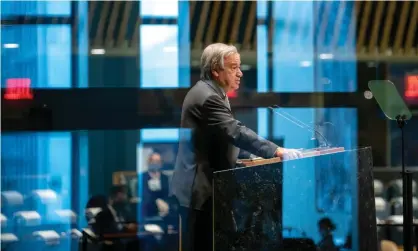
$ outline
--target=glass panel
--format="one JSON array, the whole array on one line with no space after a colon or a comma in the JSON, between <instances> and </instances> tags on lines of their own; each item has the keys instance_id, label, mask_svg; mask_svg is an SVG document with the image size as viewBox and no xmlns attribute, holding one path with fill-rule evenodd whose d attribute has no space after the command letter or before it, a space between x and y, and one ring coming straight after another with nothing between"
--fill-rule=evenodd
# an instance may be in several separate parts
<instances>
[{"instance_id":1,"label":"glass panel","mask_svg":"<svg viewBox=\"0 0 418 251\"><path fill-rule=\"evenodd\" d=\"M349 34L353 33L352 23L356 21L352 11L354 1L343 5L339 2L329 3L322 1L312 2L308 1L300 2L277 1L273 3L273 16L275 24L275 30L273 37L273 91L278 92L352 92L357 90L357 77L355 58L356 57L354 36ZM324 20L324 11L333 15L332 18ZM318 10L322 5L324 9ZM338 23L333 22L338 19ZM334 27L338 25L338 30Z\"/></svg>"},{"instance_id":2,"label":"glass panel","mask_svg":"<svg viewBox=\"0 0 418 251\"><path fill-rule=\"evenodd\" d=\"M317 56L315 60L315 71L317 84L316 89L317 92L354 92L357 90L356 37L356 28L357 18L354 11L355 6L354 2L334 2L318 1L314 3L313 21L314 19L314 30L313 41L315 45Z\"/></svg>"},{"instance_id":3,"label":"glass panel","mask_svg":"<svg viewBox=\"0 0 418 251\"><path fill-rule=\"evenodd\" d=\"M377 101L380 107L387 117L389 119L393 120L397 120L397 116L404 116L404 120L409 120L412 115L393 83L389 81L383 81L375 80L368 83L369 87L373 95Z\"/></svg>"},{"instance_id":4,"label":"glass panel","mask_svg":"<svg viewBox=\"0 0 418 251\"><path fill-rule=\"evenodd\" d=\"M179 15L177 21L178 25L179 49L178 55L179 59L179 86L189 88L191 81L191 42L190 37L191 39L190 25L191 21L190 20L190 8L189 1L179 1L178 6L179 4Z\"/></svg>"},{"instance_id":5,"label":"glass panel","mask_svg":"<svg viewBox=\"0 0 418 251\"><path fill-rule=\"evenodd\" d=\"M273 62L272 66L273 72L273 92L311 92L315 91L315 79L313 63L314 57L313 29L314 25L313 12L313 2L296 2L278 1L273 3L273 16L275 24L275 31L273 37ZM306 30L306 32L301 32L301 30Z\"/></svg>"},{"instance_id":6,"label":"glass panel","mask_svg":"<svg viewBox=\"0 0 418 251\"><path fill-rule=\"evenodd\" d=\"M78 77L76 86L79 88L89 88L88 78L89 80L89 74L88 70L89 66L89 33L88 20L89 16L88 9L88 1L79 0L77 5L78 5L77 39L78 43L78 51L77 60L78 68L77 75Z\"/></svg>"},{"instance_id":7,"label":"glass panel","mask_svg":"<svg viewBox=\"0 0 418 251\"><path fill-rule=\"evenodd\" d=\"M409 63L399 64L410 50L406 48L414 4L335 1L224 1L216 4L205 1L148 1L137 2L89 2L73 2L71 9L77 9L78 17L48 10L49 2L2 3L10 18L18 14L31 17L22 21L30 24L2 26L2 86L31 84L34 88L62 88L23 93L33 101L3 100L2 105L2 139L2 209L1 213L2 247L18 250L78 250L82 229L110 240L114 235L132 250L179 250L179 239L189 233L211 235L213 222L224 227L233 241L225 241L217 231L214 240L217 244L243 244L235 250L279 250L284 248L262 247L282 238L290 250L299 250L307 242L314 250L323 244L323 234L333 237L326 240L355 251L376 251L376 216L386 224L402 222L402 183L398 167L400 163L400 133L394 121L388 122L368 90L367 83L373 79L391 79L407 100L410 109L414 110L416 87L416 65L409 56ZM245 164L270 161L276 146L269 144L254 147L252 156L237 148L236 138L246 134L235 128L236 135L228 137L209 131L206 116L198 120L195 115L187 125L203 125L202 136L192 137L178 129L185 95L200 78L200 57L205 46L216 41L235 44L241 55L243 76L239 90L228 97L234 118L263 138L286 148L301 148L306 158L251 167ZM412 117L405 126L406 162L409 167L416 165L416 118ZM205 225L193 230L182 228L190 215L187 198L200 199L199 220ZM406 17L404 36L396 36L397 28L375 23L381 13L389 21L392 11L397 17ZM402 231L394 226L380 228L384 236L402 246ZM19 130L21 124L41 127L50 131L7 132L5 128ZM303 124L302 128L267 108L278 104L278 109ZM318 220L328 217L335 224L335 231L325 232ZM216 213L210 206L210 195L223 206L233 207ZM4 233L16 235L15 245L5 246ZM211 236L208 242L199 241L197 250L204 251L214 242ZM267 145L271 151L266 160L255 156ZM193 191L183 196L170 196L176 189ZM182 142L195 143L194 149L186 145L185 155L178 146ZM323 136L331 147L317 147ZM71 25L58 23L68 18L78 20ZM374 27L378 28L376 37L379 50L375 51ZM232 196L223 201L214 195L217 188L221 197ZM114 250L122 250L117 241L112 240ZM357 146L373 146L361 149L365 155L358 154ZM326 152L343 146L344 152ZM207 115L199 99L199 111ZM90 242L89 250L101 249ZM227 182L214 171L226 174ZM61 241L46 243L46 237ZM134 241L132 247L130 241L139 236L140 244ZM204 146L200 152L194 151L199 144ZM184 114L200 115L194 110ZM372 181L371 162L375 167ZM89 89L74 91L70 87ZM229 246L218 250L234 250ZM260 138L254 135L252 144ZM418 206L413 213L418 216Z\"/></svg>"},{"instance_id":8,"label":"glass panel","mask_svg":"<svg viewBox=\"0 0 418 251\"><path fill-rule=\"evenodd\" d=\"M80 211L79 205L85 206L87 202L88 184L88 167L86 163L88 158L87 140L86 135L81 132L36 132L34 133L2 133L1 170L2 174L1 181L2 206L1 210L2 218L2 245L12 245L18 250L26 250L32 248L41 248L48 245L41 241L48 241L57 237L66 240L59 243L61 250L71 250L71 246L77 244L70 241L80 232L84 216L84 211ZM30 238L25 240L25 236L34 236L35 242ZM76 142L82 142L83 145L75 145Z\"/></svg>"},{"instance_id":9,"label":"glass panel","mask_svg":"<svg viewBox=\"0 0 418 251\"><path fill-rule=\"evenodd\" d=\"M308 220L314 215L324 213L330 216L333 221L338 223L339 232L333 236L337 239L344 239L346 231L350 230L350 224L348 215L352 214L351 207L352 191L351 185L352 179L350 165L330 165L319 162L315 158L304 160L303 168L291 168L295 165L291 162L283 164L283 206L286 213L282 222L285 226L303 230L307 236L317 236L316 222ZM316 130L326 137L333 147L343 147L347 149L357 148L357 114L355 109L343 108L316 109L312 108L280 108L283 114L293 121L299 121ZM314 133L297 125L277 114L273 114L273 138L282 139L286 148L298 148L311 149L315 147L313 139ZM301 180L309 180L316 176L314 193L311 182L301 182ZM295 203L295 199L299 193L306 195ZM295 207L296 203L303 206L305 202L307 206ZM303 208L304 214L296 208ZM312 203L316 207L309 207ZM346 160L347 163L352 160ZM312 193L316 195L307 195Z\"/></svg>"},{"instance_id":10,"label":"glass panel","mask_svg":"<svg viewBox=\"0 0 418 251\"><path fill-rule=\"evenodd\" d=\"M257 28L257 91L260 92L267 92L268 90L268 85L269 81L268 74L269 76L269 71L268 62L269 64L268 55L268 39L267 26L265 25L258 25Z\"/></svg>"},{"instance_id":11,"label":"glass panel","mask_svg":"<svg viewBox=\"0 0 418 251\"><path fill-rule=\"evenodd\" d=\"M140 9L141 17L151 17L168 18L166 17L174 18L178 17L179 11L179 1L177 0L164 0L160 1L148 0L143 0L141 1L140 2Z\"/></svg>"},{"instance_id":12,"label":"glass panel","mask_svg":"<svg viewBox=\"0 0 418 251\"><path fill-rule=\"evenodd\" d=\"M1 27L3 46L1 50L2 54L2 87L5 87L6 79L21 78L26 78L31 79L31 88L70 88L72 84L71 57L71 25L12 25Z\"/></svg>"},{"instance_id":13,"label":"glass panel","mask_svg":"<svg viewBox=\"0 0 418 251\"><path fill-rule=\"evenodd\" d=\"M267 18L268 10L268 2L266 1L257 1L257 18L262 19Z\"/></svg>"},{"instance_id":14,"label":"glass panel","mask_svg":"<svg viewBox=\"0 0 418 251\"><path fill-rule=\"evenodd\" d=\"M258 114L257 120L258 124L257 129L258 129L257 133L262 137L267 138L269 134L269 127L270 127L268 119L269 117L269 110L266 108L258 108L257 111L257 116Z\"/></svg>"},{"instance_id":15,"label":"glass panel","mask_svg":"<svg viewBox=\"0 0 418 251\"><path fill-rule=\"evenodd\" d=\"M54 1L48 0L46 1L1 1L1 14L2 18L12 18L15 16L71 16L71 1Z\"/></svg>"},{"instance_id":16,"label":"glass panel","mask_svg":"<svg viewBox=\"0 0 418 251\"><path fill-rule=\"evenodd\" d=\"M40 202L32 209L42 217L52 217L57 210L69 209L75 213L77 224L60 223L66 212L58 211L61 216L54 218L55 227L42 223L41 227L57 231L69 230L70 228L81 229L87 227L93 208L101 205L103 199L112 195L109 189L121 185L126 187L133 219L140 222L147 221L154 222L160 227L164 226L150 216L158 216L160 208L148 203L161 196L168 196L169 185L178 155L178 141L181 137L178 128L156 128L137 130L113 130L78 132L40 133L26 133L6 134L2 141L2 179L2 192L17 190L21 196L31 194L35 191L48 189L52 190L60 201L55 207L46 207ZM311 219L318 219L325 213L337 224L338 230L334 236L335 240L341 242L351 227L350 219L355 215L351 208L351 193L355 192L351 178L355 173L349 164L351 160L347 159L342 169L327 170L330 166L315 162L315 158L307 158L298 162L299 168L293 168L295 162L285 162L283 166L283 215L284 236L288 234L288 227L293 228L292 234L298 231L316 241L320 239L316 227L317 222ZM296 141L303 143L310 139L311 134L292 128L287 121L281 121L273 117L274 136L282 139L271 139L277 142L282 141L286 147L299 147ZM333 121L338 128L348 128L343 132L345 141L355 145L355 139L351 139L356 123L343 121L338 116L343 114L345 119L354 119L356 115L354 110L341 108L323 111L326 117ZM343 194L336 207L326 207L330 194L329 190L331 186L342 187ZM309 116L313 116L314 109L307 108L285 109L288 113L304 119ZM2 213L6 216L16 212L7 210L33 210L25 204L19 209L2 206ZM154 182L148 175L158 169L165 181ZM239 119L250 125L254 118L248 115L238 115ZM176 238L170 241L169 245L178 245ZM169 227L174 229L179 226L171 222ZM168 193L164 195L155 195L156 191ZM87 216L83 213L89 207ZM170 199L166 199L166 203L171 203ZM20 228L26 231L28 226ZM264 129L259 129L261 136ZM329 173L333 173L331 180ZM349 197L345 201L344 196Z\"/></svg>"},{"instance_id":17,"label":"glass panel","mask_svg":"<svg viewBox=\"0 0 418 251\"><path fill-rule=\"evenodd\" d=\"M278 111L285 116L273 113L273 137L278 139L283 138L285 147L294 148L300 148L309 149L315 147L315 143L312 139L322 139L322 134L333 147L344 147L348 149L357 148L357 113L356 109L350 108L291 108L279 108ZM303 124L305 128L300 127Z\"/></svg>"},{"instance_id":18,"label":"glass panel","mask_svg":"<svg viewBox=\"0 0 418 251\"><path fill-rule=\"evenodd\" d=\"M174 88L179 87L179 72L178 37L178 25L141 25L140 30L140 48L139 52L141 69L140 70L140 88Z\"/></svg>"}]
</instances>

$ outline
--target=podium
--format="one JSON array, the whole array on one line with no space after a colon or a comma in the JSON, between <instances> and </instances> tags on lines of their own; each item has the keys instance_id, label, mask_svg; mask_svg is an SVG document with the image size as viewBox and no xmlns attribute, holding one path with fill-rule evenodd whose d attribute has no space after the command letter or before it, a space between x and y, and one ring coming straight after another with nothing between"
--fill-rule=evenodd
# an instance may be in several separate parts
<instances>
[{"instance_id":1,"label":"podium","mask_svg":"<svg viewBox=\"0 0 418 251\"><path fill-rule=\"evenodd\" d=\"M240 160L241 167L214 172L213 210L214 214L214 251L232 250L241 251L297 250L292 247L285 247L286 238L282 235L285 228L291 227L303 230L306 234L303 238L312 239L316 244L320 238L317 225L318 220L323 217L338 218L335 222L340 237L345 241L346 235L351 234L352 250L360 250L377 251L376 217L375 213L371 148L364 148L353 150L346 150L342 148L318 148L303 152L303 158L283 162L280 158L245 160ZM332 206L334 200L342 205L334 207L327 207L323 201L329 201Z\"/></svg>"}]
</instances>

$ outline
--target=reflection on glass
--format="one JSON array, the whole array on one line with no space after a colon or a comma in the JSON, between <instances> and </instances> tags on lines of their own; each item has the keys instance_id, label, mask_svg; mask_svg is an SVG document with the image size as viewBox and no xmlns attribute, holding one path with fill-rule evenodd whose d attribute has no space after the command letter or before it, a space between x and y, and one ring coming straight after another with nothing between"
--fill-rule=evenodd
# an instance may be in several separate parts
<instances>
[{"instance_id":1,"label":"reflection on glass","mask_svg":"<svg viewBox=\"0 0 418 251\"><path fill-rule=\"evenodd\" d=\"M12 47L3 46L1 50L2 54L2 63L1 67L2 73L2 88L5 84L7 79L14 78L30 78L32 88L70 88L72 80L71 61L71 25L11 25L11 26L1 26L2 38L2 43L17 45Z\"/></svg>"},{"instance_id":2,"label":"reflection on glass","mask_svg":"<svg viewBox=\"0 0 418 251\"><path fill-rule=\"evenodd\" d=\"M267 26L265 25L258 25L257 28L257 91L260 92L267 92L268 90L268 85L269 81L268 74L269 70L268 63L268 39Z\"/></svg>"},{"instance_id":3,"label":"reflection on glass","mask_svg":"<svg viewBox=\"0 0 418 251\"><path fill-rule=\"evenodd\" d=\"M175 88L179 87L179 71L178 36L178 25L141 25L140 30L140 48L139 52L140 58L140 88Z\"/></svg>"},{"instance_id":4,"label":"reflection on glass","mask_svg":"<svg viewBox=\"0 0 418 251\"><path fill-rule=\"evenodd\" d=\"M145 215L156 213L165 217L165 204L161 202L148 204L144 201L166 189L175 163L180 135L179 128L160 128L125 131L106 131L39 133L19 133L5 135L2 139L2 197L21 198L26 211L35 211L41 220L48 219L60 227L53 231L70 230L70 217L76 217L80 223L74 228L79 229L88 226L86 222L80 221L87 204L87 198L92 199L105 196L105 204L112 185L123 184L128 190L129 202L138 221L149 220ZM336 224L335 241L341 243L353 227L350 222L351 217L356 217L351 204L354 199L351 195L354 191L352 186L353 164L350 159L335 158L331 166L328 161L315 161L315 158L306 158L296 162L286 162L283 167L283 193L280 197L283 201L283 225L287 230L291 229L290 236L303 235L317 242L321 239L317 224L324 213ZM356 114L354 110L341 108L326 110L325 119L332 118L336 126L341 130L347 145L351 132L348 123L337 119L342 114L344 119L353 119ZM298 134L305 135L308 141L311 135L283 125L288 122L274 120L274 131L280 131L285 145L298 143L291 140ZM286 109L292 116L302 116L301 121L315 109ZM6 216L13 215L17 210L3 205L2 214ZM168 179L153 179L150 173L158 170ZM159 158L151 160L152 153L157 153ZM86 172L91 172L89 183L86 179ZM46 198L46 204L37 199ZM165 202L171 206L168 197ZM253 180L243 177L245 181ZM254 110L252 118L256 117ZM299 137L299 142L305 142ZM81 174L74 177L74 173Z\"/></svg>"},{"instance_id":5,"label":"reflection on glass","mask_svg":"<svg viewBox=\"0 0 418 251\"><path fill-rule=\"evenodd\" d=\"M52 0L42 1L35 1L1 1L1 14L2 18L12 18L15 16L71 16L71 1L61 1L63 0L57 1Z\"/></svg>"},{"instance_id":6,"label":"reflection on glass","mask_svg":"<svg viewBox=\"0 0 418 251\"><path fill-rule=\"evenodd\" d=\"M157 1L153 0L143 0L141 1L140 2L140 11L141 17L156 17L165 18L169 17L174 18L178 17L179 13L178 9L179 7L179 1L177 0L162 0Z\"/></svg>"},{"instance_id":7,"label":"reflection on glass","mask_svg":"<svg viewBox=\"0 0 418 251\"><path fill-rule=\"evenodd\" d=\"M316 236L316 223L310 220L315 214L318 218L322 213L330 214L336 222L346 222L345 216L340 216L345 213L351 213L351 193L350 186L352 170L350 165L345 165L343 161L334 165L318 162L314 158L301 161L299 168L294 168L291 162L283 163L283 209L286 213L283 219L285 226L299 227L306 231L307 236ZM333 147L343 147L348 150L357 148L357 114L356 109L346 108L279 108L291 116L315 128L322 133ZM276 114L272 114L273 118L272 130L274 139L283 139L284 147L291 148L299 148L310 149L315 147L315 143L311 140L314 134L308 130L299 127L291 122ZM339 235L343 237L348 226L344 225L343 230ZM295 207L296 204L305 206ZM300 221L300 226L295 223Z\"/></svg>"},{"instance_id":8,"label":"reflection on glass","mask_svg":"<svg viewBox=\"0 0 418 251\"><path fill-rule=\"evenodd\" d=\"M257 18L267 18L268 10L268 2L266 1L257 1Z\"/></svg>"},{"instance_id":9,"label":"reflection on glass","mask_svg":"<svg viewBox=\"0 0 418 251\"><path fill-rule=\"evenodd\" d=\"M258 108L257 111L257 134L260 136L264 138L268 138L269 132L269 128L270 126L268 122L269 114L269 110L266 108Z\"/></svg>"},{"instance_id":10,"label":"reflection on glass","mask_svg":"<svg viewBox=\"0 0 418 251\"><path fill-rule=\"evenodd\" d=\"M273 6L273 15L275 31L273 37L273 92L352 92L357 90L357 80L355 42L355 29L350 25L355 17L352 11L355 2L309 1L292 2L288 1L274 1ZM329 14L323 16L324 11ZM341 22L336 24L336 19Z\"/></svg>"},{"instance_id":11,"label":"reflection on glass","mask_svg":"<svg viewBox=\"0 0 418 251\"><path fill-rule=\"evenodd\" d=\"M73 187L72 166L72 137L70 132L59 132L55 133L7 133L2 135L1 172L2 172L1 183L2 206L1 210L2 218L2 238L4 232L10 236L14 235L22 241L17 244L21 250L29 250L34 245L40 246L43 242L33 243L26 240L23 236L34 236L41 239L46 238L43 231L45 229L49 230L48 237L68 238L71 234L71 229L77 222L77 214L73 210L73 201L77 198L73 192L77 187ZM70 246L70 242L62 242L61 247L68 250ZM2 239L2 246L7 244Z\"/></svg>"},{"instance_id":12,"label":"reflection on glass","mask_svg":"<svg viewBox=\"0 0 418 251\"><path fill-rule=\"evenodd\" d=\"M310 92L315 91L314 67L312 67L314 58L314 46L313 31L314 27L313 10L314 2L301 2L275 1L273 4L273 14L275 31L273 37L273 92Z\"/></svg>"}]
</instances>

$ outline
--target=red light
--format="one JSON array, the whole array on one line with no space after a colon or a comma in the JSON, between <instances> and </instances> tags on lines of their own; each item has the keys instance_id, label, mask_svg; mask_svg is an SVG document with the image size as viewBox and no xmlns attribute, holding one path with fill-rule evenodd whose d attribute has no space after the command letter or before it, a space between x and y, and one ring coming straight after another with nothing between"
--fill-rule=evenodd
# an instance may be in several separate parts
<instances>
[{"instance_id":1,"label":"red light","mask_svg":"<svg viewBox=\"0 0 418 251\"><path fill-rule=\"evenodd\" d=\"M238 96L236 91L231 91L227 93L228 98L236 98Z\"/></svg>"},{"instance_id":2,"label":"red light","mask_svg":"<svg viewBox=\"0 0 418 251\"><path fill-rule=\"evenodd\" d=\"M5 100L29 100L33 99L33 95L30 85L31 87L31 80L27 78L14 78L12 79L7 79L6 86L6 92L4 96Z\"/></svg>"},{"instance_id":3,"label":"red light","mask_svg":"<svg viewBox=\"0 0 418 251\"><path fill-rule=\"evenodd\" d=\"M405 86L405 94L404 92L405 97L410 98L418 98L418 75L408 75L407 77L406 75Z\"/></svg>"}]
</instances>

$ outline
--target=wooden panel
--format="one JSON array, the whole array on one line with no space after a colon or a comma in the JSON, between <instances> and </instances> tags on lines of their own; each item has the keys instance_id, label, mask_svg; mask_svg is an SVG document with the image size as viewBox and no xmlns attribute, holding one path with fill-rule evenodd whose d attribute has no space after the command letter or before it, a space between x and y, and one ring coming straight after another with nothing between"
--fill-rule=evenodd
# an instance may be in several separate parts
<instances>
[{"instance_id":1,"label":"wooden panel","mask_svg":"<svg viewBox=\"0 0 418 251\"><path fill-rule=\"evenodd\" d=\"M211 3L207 1L206 0L203 4L202 11L199 16L200 16L199 22L197 28L196 35L193 42L194 48L200 48L202 47L202 43L205 31L206 24L209 11L209 10Z\"/></svg>"},{"instance_id":2,"label":"wooden panel","mask_svg":"<svg viewBox=\"0 0 418 251\"><path fill-rule=\"evenodd\" d=\"M109 22L107 26L106 37L106 42L105 40L106 47L110 47L113 46L114 42L114 38L113 34L116 26L116 21L118 17L120 7L122 2L117 1L119 2L114 2L111 11L110 18Z\"/></svg>"},{"instance_id":3,"label":"wooden panel","mask_svg":"<svg viewBox=\"0 0 418 251\"><path fill-rule=\"evenodd\" d=\"M383 37L382 42L380 48L380 52L385 53L388 49L389 42L389 38L393 22L394 14L397 6L395 1L391 1L389 4L389 9L387 15L384 19L386 19L386 20L383 24Z\"/></svg>"},{"instance_id":4,"label":"wooden panel","mask_svg":"<svg viewBox=\"0 0 418 251\"><path fill-rule=\"evenodd\" d=\"M252 1L251 3L250 1L250 11L248 17L248 24L247 22L246 27L244 30L244 38L242 43L242 47L247 50L251 50L251 40L252 32L256 22L256 2ZM256 45L254 45L254 48L256 48ZM256 39L253 40L256 41Z\"/></svg>"},{"instance_id":5,"label":"wooden panel","mask_svg":"<svg viewBox=\"0 0 418 251\"><path fill-rule=\"evenodd\" d=\"M235 15L232 27L231 35L229 39L229 43L232 44L234 44L238 42L237 39L238 38L239 26L242 21L242 16L244 8L244 3L246 2L240 1L239 1L237 5L237 9L235 13L233 14Z\"/></svg>"},{"instance_id":6,"label":"wooden panel","mask_svg":"<svg viewBox=\"0 0 418 251\"><path fill-rule=\"evenodd\" d=\"M360 27L358 32L357 45L357 52L359 52L363 50L364 47L365 49L365 40L368 22L369 18L370 20L370 14L372 5L372 1L368 1L364 4L363 8L364 7L363 15L357 17L361 20L360 23Z\"/></svg>"},{"instance_id":7,"label":"wooden panel","mask_svg":"<svg viewBox=\"0 0 418 251\"><path fill-rule=\"evenodd\" d=\"M409 1L405 1L404 3L403 1L402 11L400 19L400 21L396 30L397 30L396 37L394 45L394 53L400 53L403 42L403 38L407 21L409 11L410 7L410 3Z\"/></svg>"},{"instance_id":8,"label":"wooden panel","mask_svg":"<svg viewBox=\"0 0 418 251\"><path fill-rule=\"evenodd\" d=\"M120 46L124 46L125 39L126 37L128 22L131 13L132 3L131 1L127 1L129 2L125 2L124 9L121 26L120 29L118 36L117 42L116 46L118 47Z\"/></svg>"},{"instance_id":9,"label":"wooden panel","mask_svg":"<svg viewBox=\"0 0 418 251\"><path fill-rule=\"evenodd\" d=\"M100 12L100 16L97 30L96 35L94 39L94 46L103 46L103 40L104 32L106 28L105 24L108 17L110 7L112 3L110 2L103 2L103 7Z\"/></svg>"},{"instance_id":10,"label":"wooden panel","mask_svg":"<svg viewBox=\"0 0 418 251\"><path fill-rule=\"evenodd\" d=\"M213 3L212 12L211 11L209 25L207 28L206 36L205 40L205 44L209 44L213 42L211 41L214 41L214 35L216 27L218 22L220 12L221 2L219 1L217 1Z\"/></svg>"},{"instance_id":11,"label":"wooden panel","mask_svg":"<svg viewBox=\"0 0 418 251\"><path fill-rule=\"evenodd\" d=\"M404 50L406 54L412 54L413 52L413 42L414 42L418 32L417 28L418 18L418 1L416 1L412 4L414 5L412 12L412 14L409 21L410 25L408 27L406 41L405 46L405 50ZM414 46L418 46L418 43L414 45Z\"/></svg>"},{"instance_id":12,"label":"wooden panel","mask_svg":"<svg viewBox=\"0 0 418 251\"><path fill-rule=\"evenodd\" d=\"M373 26L370 39L369 38L368 52L373 54L378 52L376 50L376 49L378 45L378 35L381 24L381 20L384 6L385 2L381 1L380 1L378 2L377 3L377 10L375 11L375 15L373 21Z\"/></svg>"},{"instance_id":13,"label":"wooden panel","mask_svg":"<svg viewBox=\"0 0 418 251\"><path fill-rule=\"evenodd\" d=\"M225 9L224 7L223 12L220 30L218 34L220 34L219 35L216 40L219 42L224 42L226 41L226 37L227 29L229 21L231 15L231 11L234 3L230 1L227 1L226 4Z\"/></svg>"}]
</instances>

